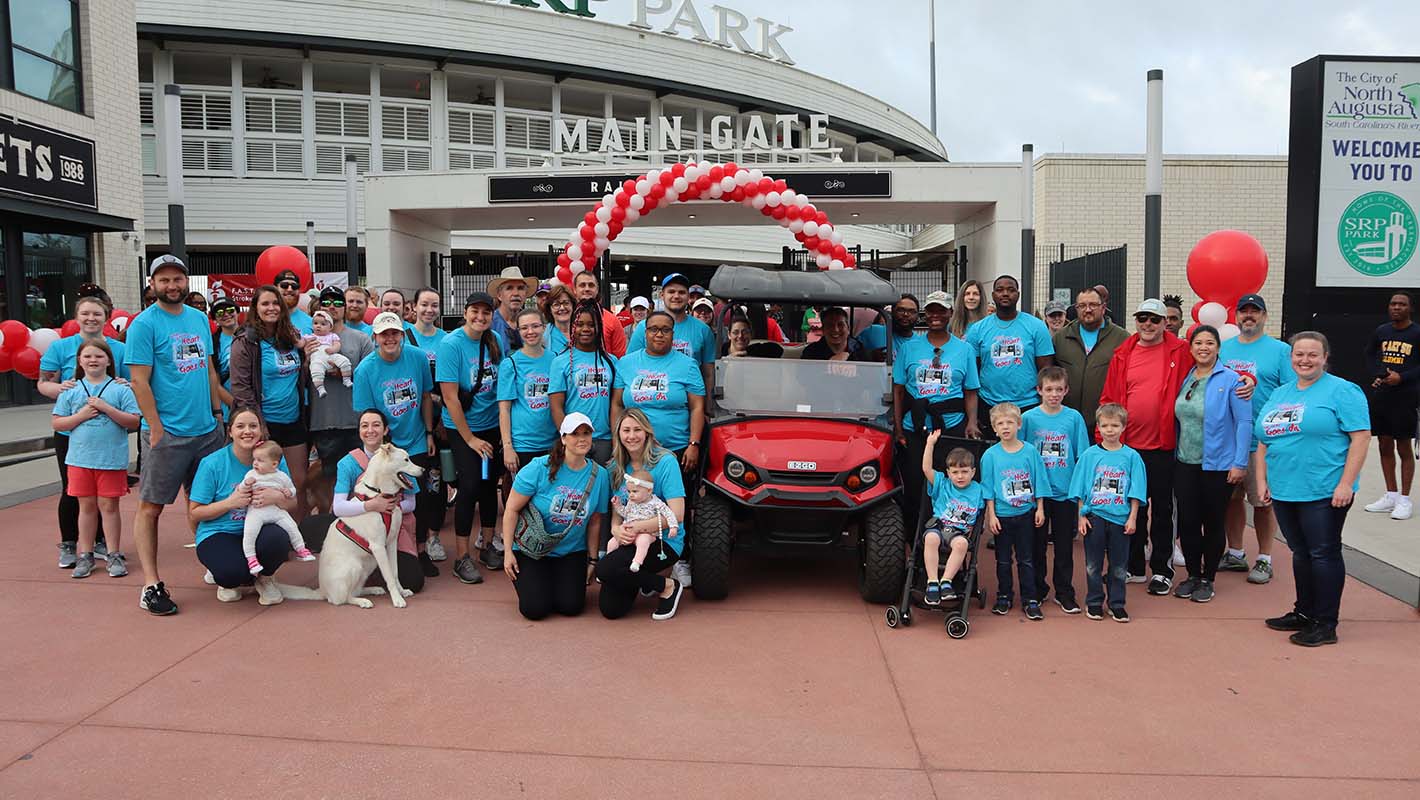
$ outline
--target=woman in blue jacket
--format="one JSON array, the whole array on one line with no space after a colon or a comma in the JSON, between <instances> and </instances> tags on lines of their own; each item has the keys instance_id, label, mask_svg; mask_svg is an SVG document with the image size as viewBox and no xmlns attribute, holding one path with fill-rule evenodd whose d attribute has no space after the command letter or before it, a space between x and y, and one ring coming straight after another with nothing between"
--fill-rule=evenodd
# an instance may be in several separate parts
<instances>
[{"instance_id":1,"label":"woman in blue jacket","mask_svg":"<svg viewBox=\"0 0 1420 800\"><path fill-rule=\"evenodd\" d=\"M1178 533L1189 576L1176 587L1174 596L1203 603L1214 597L1214 578L1226 544L1225 525L1226 509L1235 485L1243 479L1249 459L1252 422L1251 402L1238 397L1236 391L1242 380L1238 374L1219 363L1220 336L1214 327L1200 324L1191 332L1188 341L1195 365L1182 384L1174 408L1178 434L1174 486L1178 519Z\"/></svg>"}]
</instances>

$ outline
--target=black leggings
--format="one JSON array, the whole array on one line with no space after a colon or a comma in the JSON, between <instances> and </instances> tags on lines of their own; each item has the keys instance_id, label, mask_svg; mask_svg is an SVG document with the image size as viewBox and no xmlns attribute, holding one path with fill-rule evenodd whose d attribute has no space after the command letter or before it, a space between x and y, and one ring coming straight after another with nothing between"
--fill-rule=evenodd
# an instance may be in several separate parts
<instances>
[{"instance_id":1,"label":"black leggings","mask_svg":"<svg viewBox=\"0 0 1420 800\"><path fill-rule=\"evenodd\" d=\"M638 592L659 593L665 590L668 579L658 574L670 567L680 558L674 548L658 543L652 545L646 561L639 572L634 573L629 570L637 548L632 544L624 545L602 557L596 566L596 575L602 582L599 598L599 608L605 619L618 619L630 612L636 601Z\"/></svg>"},{"instance_id":2,"label":"black leggings","mask_svg":"<svg viewBox=\"0 0 1420 800\"><path fill-rule=\"evenodd\" d=\"M79 535L79 499L68 495L67 489L68 481L66 461L70 438L56 433L54 437L56 458L59 470L61 489L58 504L58 521L62 542L77 543ZM96 542L103 540L103 526L101 516L98 522Z\"/></svg>"},{"instance_id":3,"label":"black leggings","mask_svg":"<svg viewBox=\"0 0 1420 800\"><path fill-rule=\"evenodd\" d=\"M399 583L403 588L417 594L425 587L425 577L419 559L413 555L399 550L396 558ZM377 566L372 576L375 585L383 587L386 582ZM371 584L367 580L367 586Z\"/></svg>"},{"instance_id":4,"label":"black leggings","mask_svg":"<svg viewBox=\"0 0 1420 800\"><path fill-rule=\"evenodd\" d=\"M1227 482L1227 471L1202 470L1201 465L1178 462L1175 471L1174 490L1177 501L1178 535L1189 577L1211 581L1215 579L1216 572L1226 544L1225 527L1225 516L1232 489Z\"/></svg>"},{"instance_id":5,"label":"black leggings","mask_svg":"<svg viewBox=\"0 0 1420 800\"><path fill-rule=\"evenodd\" d=\"M448 438L456 463L458 494L455 501L454 528L456 536L465 538L471 535L474 519L475 504L478 508L480 524L491 531L497 521L498 499L498 482L504 470L502 459L500 433L497 428L473 432L476 437L492 444L494 451L488 462L488 479L482 478L483 458L472 450L455 430L447 430Z\"/></svg>"},{"instance_id":6,"label":"black leggings","mask_svg":"<svg viewBox=\"0 0 1420 800\"><path fill-rule=\"evenodd\" d=\"M415 538L417 543L421 545L426 542L430 531L438 532L442 527L447 508L447 495L445 489L446 476L440 474L440 463L437 453L426 453L411 457L411 461L424 468L424 473L418 478L420 491L415 495Z\"/></svg>"},{"instance_id":7,"label":"black leggings","mask_svg":"<svg viewBox=\"0 0 1420 800\"><path fill-rule=\"evenodd\" d=\"M577 616L583 612L586 602L586 576L587 556L585 552L578 552L571 555L534 559L517 552L518 577L513 583L518 596L520 613L528 620L542 620L554 613L566 616Z\"/></svg>"},{"instance_id":8,"label":"black leggings","mask_svg":"<svg viewBox=\"0 0 1420 800\"><path fill-rule=\"evenodd\" d=\"M234 588L253 585L255 576L250 573L242 547L242 536L239 531L230 533L222 532L209 535L196 547L196 554L199 560L212 574L215 584L224 588ZM288 560L291 550L289 535L278 525L269 522L259 531L255 546L256 556L263 568L262 576L271 576Z\"/></svg>"}]
</instances>

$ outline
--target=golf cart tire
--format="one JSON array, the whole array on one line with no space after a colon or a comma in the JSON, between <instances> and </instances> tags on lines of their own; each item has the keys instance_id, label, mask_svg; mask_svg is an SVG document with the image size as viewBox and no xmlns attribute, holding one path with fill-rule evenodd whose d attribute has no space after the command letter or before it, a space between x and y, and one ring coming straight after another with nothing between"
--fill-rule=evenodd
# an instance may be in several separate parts
<instances>
[{"instance_id":1,"label":"golf cart tire","mask_svg":"<svg viewBox=\"0 0 1420 800\"><path fill-rule=\"evenodd\" d=\"M860 568L860 594L865 601L872 603L893 603L901 593L906 571L905 558L907 543L904 523L898 505L893 502L882 502L869 510L863 523L862 564Z\"/></svg>"},{"instance_id":2,"label":"golf cart tire","mask_svg":"<svg viewBox=\"0 0 1420 800\"><path fill-rule=\"evenodd\" d=\"M733 519L729 502L714 492L710 491L695 499L695 511L694 551L691 560L692 583L690 588L699 600L722 600L728 595L731 552L733 543Z\"/></svg>"}]
</instances>

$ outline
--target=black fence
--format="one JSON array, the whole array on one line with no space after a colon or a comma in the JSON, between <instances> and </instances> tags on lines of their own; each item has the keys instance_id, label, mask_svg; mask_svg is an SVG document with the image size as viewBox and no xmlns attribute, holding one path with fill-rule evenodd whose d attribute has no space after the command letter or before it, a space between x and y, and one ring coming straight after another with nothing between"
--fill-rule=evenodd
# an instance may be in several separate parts
<instances>
[{"instance_id":1,"label":"black fence","mask_svg":"<svg viewBox=\"0 0 1420 800\"><path fill-rule=\"evenodd\" d=\"M1128 265L1126 245L1112 246L1069 245L1062 243L1054 246L1036 247L1036 266L1043 266L1048 270L1050 293L1044 298L1037 297L1031 312L1036 313L1042 310L1045 303L1052 299L1061 299L1067 304L1069 317L1074 318L1073 306L1076 294L1084 288L1102 285L1109 291L1108 305L1116 322L1127 317L1130 308L1127 287Z\"/></svg>"},{"instance_id":2,"label":"black fence","mask_svg":"<svg viewBox=\"0 0 1420 800\"><path fill-rule=\"evenodd\" d=\"M444 327L449 330L462 324L461 310L468 295L476 291L486 291L488 284L508 267L518 267L525 276L542 278L555 273L557 249L550 246L546 254L512 253L489 254L469 253L442 254L435 251L430 252L429 273L430 285L439 292L444 313Z\"/></svg>"}]
</instances>

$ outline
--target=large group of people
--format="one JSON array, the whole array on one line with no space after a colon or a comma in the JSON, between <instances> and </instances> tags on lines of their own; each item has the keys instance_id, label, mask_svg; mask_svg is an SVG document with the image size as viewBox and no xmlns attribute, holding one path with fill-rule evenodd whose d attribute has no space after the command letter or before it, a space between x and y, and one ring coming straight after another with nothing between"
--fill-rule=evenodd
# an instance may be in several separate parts
<instances>
[{"instance_id":1,"label":"large group of people","mask_svg":"<svg viewBox=\"0 0 1420 800\"><path fill-rule=\"evenodd\" d=\"M282 601L273 573L305 545L291 519L401 510L398 580L417 593L449 557L440 536L452 504L453 575L466 585L484 582L483 570L502 570L513 582L525 618L581 614L591 580L600 580L599 609L608 619L627 615L640 597L652 598L654 619L674 617L687 582L694 532L686 527L687 497L702 458L716 359L749 356L784 339L777 310L719 304L677 272L661 281L659 304L635 297L618 315L600 304L597 276L581 272L570 286L538 283L513 267L465 299L461 327L444 331L440 292L326 288L304 313L294 272L256 289L247 308L189 291L187 266L165 255L150 264L151 303L115 342L102 334L112 304L99 289L76 302L79 333L54 343L41 366L39 390L53 400L63 492L59 503L60 565L84 578L106 557L110 575L126 574L116 499L126 493L127 431L141 425L139 501L132 528L143 578L140 606L156 616L178 611L159 573L157 520L185 486L197 553L222 601L238 600L249 585L265 605ZM996 613L1009 613L1018 595L1027 618L1040 620L1048 594L1067 615L1081 612L1074 586L1073 539L1085 536L1088 616L1126 621L1125 585L1146 582L1146 593L1209 602L1219 571L1246 571L1252 584L1270 582L1272 537L1278 528L1291 549L1297 597L1293 611L1266 622L1305 646L1335 642L1342 581L1340 534L1372 431L1379 435L1388 493L1366 509L1409 517L1420 356L1409 296L1398 292L1369 352L1376 373L1368 392L1326 373L1328 342L1319 332L1299 332L1286 344L1266 335L1267 303L1254 293L1236 303L1239 336L1225 342L1213 326L1195 325L1183 339L1178 299L1148 299L1134 308L1132 334L1112 321L1104 286L1078 292L1072 322L1057 302L1038 318L1021 309L1017 279L1002 275L989 286L969 280L955 294L903 295L884 315L887 325L866 326L843 307L817 308L801 358L892 361L891 427L908 511L930 497L928 603L949 599L962 554L960 536L978 517L994 539L997 567ZM386 441L406 451L424 473L404 496L365 496L358 484L371 456ZM534 513L558 543L546 555L525 553L517 533ZM942 436L991 443L979 460L957 447L946 455L946 472L933 469L934 446ZM1258 549L1250 566L1242 538L1249 505ZM722 347L704 319L726 322Z\"/></svg>"}]
</instances>

